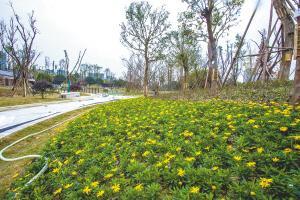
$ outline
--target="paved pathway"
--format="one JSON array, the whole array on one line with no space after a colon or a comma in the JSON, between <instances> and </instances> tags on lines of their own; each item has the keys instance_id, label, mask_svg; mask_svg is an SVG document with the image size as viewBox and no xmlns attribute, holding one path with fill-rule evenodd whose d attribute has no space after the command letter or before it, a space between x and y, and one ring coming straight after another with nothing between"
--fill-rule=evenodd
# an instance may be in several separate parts
<instances>
[{"instance_id":1,"label":"paved pathway","mask_svg":"<svg viewBox=\"0 0 300 200\"><path fill-rule=\"evenodd\" d=\"M113 96L103 97L99 95L98 96L94 96L86 98L81 98L80 100L69 102L64 102L52 104L48 104L31 107L28 107L0 112L0 139L8 135L20 130L37 123L64 113L85 107L86 106L90 106L96 104L98 104L115 100L129 98L124 96Z\"/></svg>"}]
</instances>

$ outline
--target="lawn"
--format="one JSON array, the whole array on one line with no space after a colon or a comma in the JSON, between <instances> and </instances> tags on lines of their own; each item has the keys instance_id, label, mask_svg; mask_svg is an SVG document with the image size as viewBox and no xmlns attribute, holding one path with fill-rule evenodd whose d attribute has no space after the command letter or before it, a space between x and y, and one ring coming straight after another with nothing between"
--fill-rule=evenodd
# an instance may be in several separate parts
<instances>
[{"instance_id":1,"label":"lawn","mask_svg":"<svg viewBox=\"0 0 300 200\"><path fill-rule=\"evenodd\" d=\"M29 96L25 97L25 98L20 96L8 97L0 97L0 107L12 106L30 104L39 103L52 102L57 101L61 101L64 99L60 98L59 99L59 94L54 94L52 95L48 95L43 99L39 96Z\"/></svg>"},{"instance_id":2,"label":"lawn","mask_svg":"<svg viewBox=\"0 0 300 200\"><path fill-rule=\"evenodd\" d=\"M25 97L19 96L21 95L16 95L13 97L9 96L11 95L11 92L9 88L5 88L1 87L0 90L0 107L12 106L19 105L29 104L38 103L51 102L55 101L59 101L63 100L58 93L55 93L46 95L44 99L42 99L40 95L38 95L32 96L32 95Z\"/></svg>"},{"instance_id":3,"label":"lawn","mask_svg":"<svg viewBox=\"0 0 300 200\"><path fill-rule=\"evenodd\" d=\"M109 199L284 199L299 199L300 183L299 159L300 139L300 106L295 109L287 104L272 102L262 104L250 102L215 100L199 102L155 100L140 98L121 101L99 106L71 123L67 127L49 141L47 145L43 150L43 154L50 159L49 168L44 175L28 187L22 187L43 167L43 162L39 160L28 164L26 171L20 175L16 174L15 181L5 198L13 198L16 193L20 198L31 199L94 199L98 198Z\"/></svg>"},{"instance_id":4,"label":"lawn","mask_svg":"<svg viewBox=\"0 0 300 200\"><path fill-rule=\"evenodd\" d=\"M50 130L40 135L35 137L29 138L23 142L20 143L11 148L6 152L5 151L5 156L10 157L16 157L39 152L44 148L45 143L54 136L61 130L65 127L67 123L66 124L58 127L52 130ZM0 139L0 149L4 148L7 145L25 136L35 132L43 130L53 125L80 113L88 111L93 108L87 108L79 110L73 111L39 123L35 125L29 127L15 133L4 138ZM25 167L33 162L29 159L30 160L22 160L15 162L6 162L0 161L0 199L4 199L4 195L7 191L11 183L15 180L17 176L23 172Z\"/></svg>"}]
</instances>

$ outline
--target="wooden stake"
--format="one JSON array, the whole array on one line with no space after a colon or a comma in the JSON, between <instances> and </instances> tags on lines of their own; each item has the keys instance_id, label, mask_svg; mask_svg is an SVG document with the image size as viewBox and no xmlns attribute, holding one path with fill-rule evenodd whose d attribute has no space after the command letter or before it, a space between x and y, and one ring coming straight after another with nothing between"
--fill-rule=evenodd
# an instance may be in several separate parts
<instances>
[{"instance_id":1,"label":"wooden stake","mask_svg":"<svg viewBox=\"0 0 300 200\"><path fill-rule=\"evenodd\" d=\"M237 60L238 57L241 49L244 43L245 38L248 31L255 15L257 11L260 4L260 1L262 0L259 0L257 3L255 8L249 21L245 31L241 39L240 43L233 59L233 61L232 61L227 73L226 74L224 80L222 84L222 86L223 88L225 84L232 69Z\"/></svg>"}]
</instances>

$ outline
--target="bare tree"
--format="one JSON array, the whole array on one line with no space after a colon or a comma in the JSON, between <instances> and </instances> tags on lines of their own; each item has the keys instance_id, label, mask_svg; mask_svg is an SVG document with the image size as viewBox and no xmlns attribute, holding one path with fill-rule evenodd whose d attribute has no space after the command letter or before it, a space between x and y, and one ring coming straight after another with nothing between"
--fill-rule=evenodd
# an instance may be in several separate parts
<instances>
[{"instance_id":1,"label":"bare tree","mask_svg":"<svg viewBox=\"0 0 300 200\"><path fill-rule=\"evenodd\" d=\"M144 87L144 96L148 96L148 90L149 78L150 66L151 62L155 62L162 56L162 52L164 45L163 39L166 32L170 25L167 22L169 14L164 8L158 9L153 9L151 5L147 2L141 1L143 2L133 2L129 7L126 12L126 16L127 22L121 24L121 42L127 47L138 54L143 55L144 59L145 66L144 71L144 79L143 83Z\"/></svg>"},{"instance_id":2,"label":"bare tree","mask_svg":"<svg viewBox=\"0 0 300 200\"><path fill-rule=\"evenodd\" d=\"M142 83L143 77L144 65L143 60L140 55L132 53L129 58L130 59L122 59L124 67L125 66L127 70L127 71L125 75L125 79L127 80L127 91L135 90L138 89L142 89L143 81Z\"/></svg>"},{"instance_id":3,"label":"bare tree","mask_svg":"<svg viewBox=\"0 0 300 200\"><path fill-rule=\"evenodd\" d=\"M68 91L69 92L71 91L70 86L71 88L71 77L74 73L78 71L81 65L83 59L85 55L87 49L85 49L82 55L80 50L78 58L72 70L70 68L70 62L69 57L67 51L68 50L64 50L65 58L64 62L65 61L64 65L67 77Z\"/></svg>"},{"instance_id":4,"label":"bare tree","mask_svg":"<svg viewBox=\"0 0 300 200\"><path fill-rule=\"evenodd\" d=\"M13 68L14 76L13 95L15 94L18 88L22 88L23 92L23 97L26 97L30 88L29 81L31 68L33 66L40 54L34 49L33 45L35 40L38 33L38 30L36 26L36 19L34 15L34 11L28 15L29 21L29 28L26 28L24 24L21 20L19 16L15 11L13 6L10 1L10 6L13 12L13 15L10 19L9 24L7 24L2 20L0 23L0 39L3 50L12 58L14 64Z\"/></svg>"}]
</instances>

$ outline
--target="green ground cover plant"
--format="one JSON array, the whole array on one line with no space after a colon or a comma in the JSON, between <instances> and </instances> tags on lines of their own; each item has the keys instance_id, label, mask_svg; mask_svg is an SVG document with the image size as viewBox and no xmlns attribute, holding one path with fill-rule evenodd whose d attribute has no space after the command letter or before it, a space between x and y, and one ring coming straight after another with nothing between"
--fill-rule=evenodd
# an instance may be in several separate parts
<instances>
[{"instance_id":1,"label":"green ground cover plant","mask_svg":"<svg viewBox=\"0 0 300 200\"><path fill-rule=\"evenodd\" d=\"M226 100L244 101L267 102L275 101L276 102L287 102L289 99L291 91L292 91L293 85L291 81L274 81L274 80L264 84L264 83L260 82L240 83L236 86L226 86L218 91L217 94L211 93L209 89L192 89L184 93L180 91L172 91L160 92L160 94L157 98L163 99L184 100L202 101L204 100L216 98Z\"/></svg>"},{"instance_id":2,"label":"green ground cover plant","mask_svg":"<svg viewBox=\"0 0 300 200\"><path fill-rule=\"evenodd\" d=\"M299 153L300 145L300 107L294 108L287 104L272 102L261 104L253 102L243 102L224 100L212 100L200 102L173 101L140 98L116 102L99 106L87 114L74 121L64 130L50 141L42 153L50 159L49 168L46 173L31 185L24 188L24 184L44 166L42 161L33 162L23 175L19 176L7 194L7 199L16 197L24 199L179 199L300 199L300 189Z\"/></svg>"}]
</instances>

